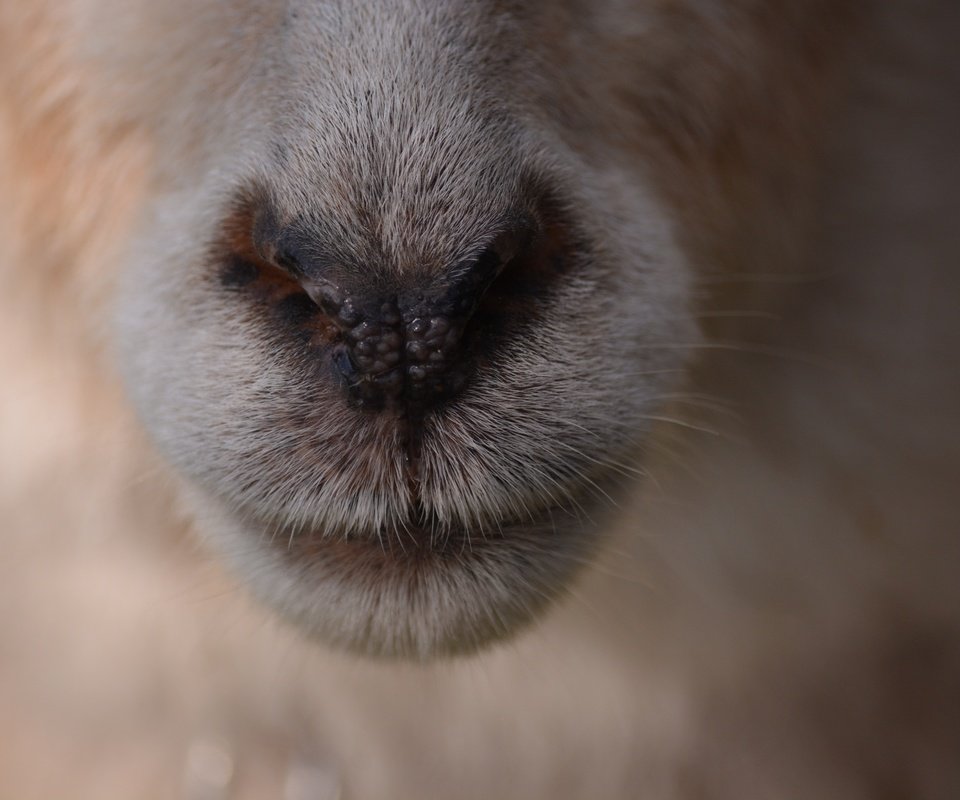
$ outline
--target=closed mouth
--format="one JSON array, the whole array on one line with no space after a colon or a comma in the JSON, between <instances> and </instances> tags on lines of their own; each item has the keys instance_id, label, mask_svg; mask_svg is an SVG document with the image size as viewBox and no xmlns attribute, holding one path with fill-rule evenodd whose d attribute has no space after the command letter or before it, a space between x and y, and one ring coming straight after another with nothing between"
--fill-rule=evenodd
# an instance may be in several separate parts
<instances>
[{"instance_id":1,"label":"closed mouth","mask_svg":"<svg viewBox=\"0 0 960 800\"><path fill-rule=\"evenodd\" d=\"M560 528L582 523L582 519L569 508L555 505L532 511L524 520L505 520L469 527L462 525L445 525L438 522L404 520L374 533L359 533L345 532L333 534L326 530L318 528L281 527L274 540L281 543L293 555L301 554L313 547L322 547L334 543L350 547L376 547L385 557L402 561L407 558L414 560L430 557L468 557L474 548L482 548L485 541L499 539L508 539L512 533L536 531L538 535L548 536Z\"/></svg>"},{"instance_id":2,"label":"closed mouth","mask_svg":"<svg viewBox=\"0 0 960 800\"><path fill-rule=\"evenodd\" d=\"M301 629L321 640L367 656L425 659L473 653L493 640L507 638L528 624L563 593L581 566L589 561L598 540L597 532L578 514L556 505L537 511L525 520L475 528L406 524L375 534L335 534L319 529L281 528L269 537L268 556L283 578L252 583L254 591Z\"/></svg>"}]
</instances>

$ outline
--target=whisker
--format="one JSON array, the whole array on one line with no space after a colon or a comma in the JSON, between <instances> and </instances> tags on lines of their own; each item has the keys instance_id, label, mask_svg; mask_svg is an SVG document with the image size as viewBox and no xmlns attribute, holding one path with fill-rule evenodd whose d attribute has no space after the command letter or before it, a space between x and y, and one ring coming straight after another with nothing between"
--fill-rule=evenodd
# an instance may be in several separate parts
<instances>
[{"instance_id":1,"label":"whisker","mask_svg":"<svg viewBox=\"0 0 960 800\"><path fill-rule=\"evenodd\" d=\"M815 355L766 345L754 344L747 342L738 342L709 341L705 342L677 343L650 343L637 345L640 349L649 350L716 350L780 358L825 369L835 369L838 365Z\"/></svg>"},{"instance_id":2,"label":"whisker","mask_svg":"<svg viewBox=\"0 0 960 800\"><path fill-rule=\"evenodd\" d=\"M711 310L696 313L692 316L697 319L725 319L729 318L738 319L762 319L774 321L778 321L782 319L781 315L769 311L757 310Z\"/></svg>"},{"instance_id":3,"label":"whisker","mask_svg":"<svg viewBox=\"0 0 960 800\"><path fill-rule=\"evenodd\" d=\"M778 284L791 284L816 283L836 276L835 272L774 273L747 273L727 273L702 276L697 279L697 283L703 285L716 285L728 283L739 283L748 282Z\"/></svg>"},{"instance_id":4,"label":"whisker","mask_svg":"<svg viewBox=\"0 0 960 800\"><path fill-rule=\"evenodd\" d=\"M659 415L643 415L642 419L672 424L688 429L708 434L717 437L725 436L719 431L701 426L687 421Z\"/></svg>"},{"instance_id":5,"label":"whisker","mask_svg":"<svg viewBox=\"0 0 960 800\"><path fill-rule=\"evenodd\" d=\"M647 473L642 469L626 465L612 459L600 459L588 454L583 450L567 442L558 441L554 444L564 449L591 463L595 464L605 469L611 469L624 477L633 478L642 478L647 477ZM600 437L595 437L598 441Z\"/></svg>"}]
</instances>

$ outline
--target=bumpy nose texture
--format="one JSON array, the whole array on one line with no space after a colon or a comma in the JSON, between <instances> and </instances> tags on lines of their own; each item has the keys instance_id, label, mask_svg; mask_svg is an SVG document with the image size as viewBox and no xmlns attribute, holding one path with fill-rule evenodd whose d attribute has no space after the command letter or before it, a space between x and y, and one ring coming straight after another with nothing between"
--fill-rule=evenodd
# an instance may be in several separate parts
<instances>
[{"instance_id":1,"label":"bumpy nose texture","mask_svg":"<svg viewBox=\"0 0 960 800\"><path fill-rule=\"evenodd\" d=\"M346 298L335 320L343 326L343 344L334 351L334 362L343 378L350 397L358 406L372 410L400 406L412 411L419 411L451 396L464 387L470 367L459 356L459 344L466 321L465 317L422 306L415 310L401 309L396 299L391 298L360 314L351 298Z\"/></svg>"},{"instance_id":2,"label":"bumpy nose texture","mask_svg":"<svg viewBox=\"0 0 960 800\"><path fill-rule=\"evenodd\" d=\"M489 251L440 289L402 292L393 295L374 298L356 297L327 281L303 281L304 288L341 331L343 340L333 351L333 361L343 380L350 399L359 407L371 410L398 408L408 413L419 413L461 391L469 378L471 364L461 351L461 343L466 326L486 290L498 272L503 261L497 253Z\"/></svg>"}]
</instances>

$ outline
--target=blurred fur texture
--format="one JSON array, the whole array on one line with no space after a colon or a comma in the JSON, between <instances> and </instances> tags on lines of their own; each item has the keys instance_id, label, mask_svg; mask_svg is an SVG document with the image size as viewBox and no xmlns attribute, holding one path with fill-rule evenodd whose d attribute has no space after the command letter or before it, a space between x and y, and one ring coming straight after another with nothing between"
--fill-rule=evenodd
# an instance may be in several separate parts
<instances>
[{"instance_id":1,"label":"blurred fur texture","mask_svg":"<svg viewBox=\"0 0 960 800\"><path fill-rule=\"evenodd\" d=\"M0 527L0 791L16 798L316 797L691 798L954 798L960 791L959 511L955 495L960 462L960 269L959 55L960 11L947 0L906 4L801 2L566 2L547 9L480 2L364 6L351 30L380 32L374 52L391 53L418 14L471 20L482 52L528 58L527 83L503 91L571 156L561 168L585 208L616 210L593 224L613 256L635 243L649 254L664 303L627 297L639 314L669 310L656 342L676 344L691 378L663 399L637 468L651 476L610 515L606 543L561 604L521 638L473 658L428 665L362 662L307 642L264 610L193 541L216 513L156 454L132 411L116 366L134 350L159 358L182 324L161 295L194 296L186 255L197 254L240 170L264 171L248 139L302 111L339 115L316 74L305 74L288 107L278 109L257 65L281 63L264 33L290 24L296 4L74 1L0 5L0 375ZM149 424L151 402L176 386L176 364L159 378L135 372L133 392ZM168 283L128 268L167 235ZM113 323L117 303L150 326L126 339ZM318 3L301 16L331 29L349 17ZM246 584L277 583L254 557L242 567ZM352 181L365 164L346 160L340 173L310 178ZM306 39L283 57L315 70ZM331 71L363 49L345 37ZM303 145L291 144L287 158L309 158ZM609 370L628 380L629 358ZM643 383L644 397L668 392ZM209 369L225 366L214 349Z\"/></svg>"}]
</instances>

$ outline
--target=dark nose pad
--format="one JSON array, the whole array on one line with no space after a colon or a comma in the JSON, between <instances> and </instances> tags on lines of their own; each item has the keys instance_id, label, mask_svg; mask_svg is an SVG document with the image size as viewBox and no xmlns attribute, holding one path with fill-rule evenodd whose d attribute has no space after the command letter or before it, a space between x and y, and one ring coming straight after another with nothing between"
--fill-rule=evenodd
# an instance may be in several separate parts
<instances>
[{"instance_id":1,"label":"dark nose pad","mask_svg":"<svg viewBox=\"0 0 960 800\"><path fill-rule=\"evenodd\" d=\"M350 399L356 406L370 410L401 408L407 413L418 414L454 396L465 387L472 371L472 360L463 348L464 332L488 288L503 269L531 237L529 228L501 235L477 257L452 267L443 278L427 288L414 288L377 296L356 295L331 282L301 278L301 283L312 299L341 331L342 341L333 348L332 359Z\"/></svg>"}]
</instances>

